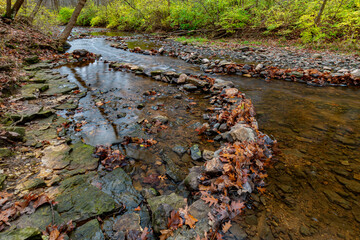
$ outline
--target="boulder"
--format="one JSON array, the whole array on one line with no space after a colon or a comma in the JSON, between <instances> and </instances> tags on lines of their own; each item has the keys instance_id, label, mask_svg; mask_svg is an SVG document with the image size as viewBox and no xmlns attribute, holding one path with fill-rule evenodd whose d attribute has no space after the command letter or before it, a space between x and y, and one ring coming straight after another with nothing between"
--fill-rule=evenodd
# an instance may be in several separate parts
<instances>
[{"instance_id":1,"label":"boulder","mask_svg":"<svg viewBox=\"0 0 360 240\"><path fill-rule=\"evenodd\" d=\"M199 146L198 144L194 144L190 149L191 153L191 158L196 161L198 161L202 158L201 149L200 151Z\"/></svg>"},{"instance_id":2,"label":"boulder","mask_svg":"<svg viewBox=\"0 0 360 240\"><path fill-rule=\"evenodd\" d=\"M202 166L195 166L190 169L190 173L188 174L184 180L184 184L189 190L194 191L198 190L199 184L199 179L201 176L202 172L204 172L204 167Z\"/></svg>"},{"instance_id":3,"label":"boulder","mask_svg":"<svg viewBox=\"0 0 360 240\"><path fill-rule=\"evenodd\" d=\"M242 142L249 141L255 141L257 137L256 132L251 128L248 125L240 123L238 123L232 127L230 131L227 132L226 137L229 142L233 142L238 141Z\"/></svg>"},{"instance_id":4,"label":"boulder","mask_svg":"<svg viewBox=\"0 0 360 240\"><path fill-rule=\"evenodd\" d=\"M184 84L185 83L187 79L187 75L185 74L181 74L177 80L177 84Z\"/></svg>"}]
</instances>

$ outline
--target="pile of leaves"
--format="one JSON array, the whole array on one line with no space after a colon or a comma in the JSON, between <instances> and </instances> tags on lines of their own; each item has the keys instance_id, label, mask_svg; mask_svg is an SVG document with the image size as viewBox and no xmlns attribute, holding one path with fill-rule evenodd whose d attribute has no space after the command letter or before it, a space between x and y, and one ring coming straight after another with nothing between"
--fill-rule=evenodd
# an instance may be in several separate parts
<instances>
[{"instance_id":1,"label":"pile of leaves","mask_svg":"<svg viewBox=\"0 0 360 240\"><path fill-rule=\"evenodd\" d=\"M8 193L4 191L0 193L0 231L5 230L6 226L10 226L9 222L14 220L18 217L24 214L30 214L34 212L38 208L43 205L47 203L54 207L56 203L44 194L38 195L34 194L30 194L23 197L23 200L19 201L16 201L16 197L11 193Z\"/></svg>"},{"instance_id":2,"label":"pile of leaves","mask_svg":"<svg viewBox=\"0 0 360 240\"><path fill-rule=\"evenodd\" d=\"M160 132L160 131L168 128L168 126L167 126L158 120L154 121L155 122L150 122L146 119L144 120L143 120L141 124L142 124L143 128L144 131L149 134L154 134Z\"/></svg>"},{"instance_id":3,"label":"pile of leaves","mask_svg":"<svg viewBox=\"0 0 360 240\"><path fill-rule=\"evenodd\" d=\"M75 227L72 222L72 220L69 221L69 222L65 224L65 223L59 226L55 225L50 225L46 227L45 231L42 232L43 235L47 237L48 237L49 240L63 240L68 239L68 234L74 230L75 228Z\"/></svg>"},{"instance_id":4,"label":"pile of leaves","mask_svg":"<svg viewBox=\"0 0 360 240\"><path fill-rule=\"evenodd\" d=\"M150 147L156 144L157 142L156 140L152 139L146 139L135 137L125 136L121 144L123 145L127 145L131 143L133 143L137 144L141 147L146 147L144 148Z\"/></svg>"},{"instance_id":5,"label":"pile of leaves","mask_svg":"<svg viewBox=\"0 0 360 240\"><path fill-rule=\"evenodd\" d=\"M101 164L103 165L106 170L111 171L119 167L122 167L126 165L125 158L125 156L118 149L114 150L109 146L106 146L100 145L96 147L95 154L100 160Z\"/></svg>"}]
</instances>

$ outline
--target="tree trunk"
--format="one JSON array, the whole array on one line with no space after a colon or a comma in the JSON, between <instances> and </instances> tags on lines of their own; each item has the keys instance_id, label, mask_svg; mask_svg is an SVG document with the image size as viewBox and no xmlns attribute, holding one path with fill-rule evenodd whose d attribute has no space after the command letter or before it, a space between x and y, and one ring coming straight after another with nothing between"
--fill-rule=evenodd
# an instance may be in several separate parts
<instances>
[{"instance_id":1,"label":"tree trunk","mask_svg":"<svg viewBox=\"0 0 360 240\"><path fill-rule=\"evenodd\" d=\"M19 10L24 2L24 0L17 0L13 6L11 10L11 14L13 17L14 19L17 14Z\"/></svg>"},{"instance_id":2,"label":"tree trunk","mask_svg":"<svg viewBox=\"0 0 360 240\"><path fill-rule=\"evenodd\" d=\"M10 18L11 18L11 0L7 0L6 11L5 17Z\"/></svg>"},{"instance_id":3,"label":"tree trunk","mask_svg":"<svg viewBox=\"0 0 360 240\"><path fill-rule=\"evenodd\" d=\"M38 0L38 1L30 16L29 22L32 23L36 15L40 8L43 1L44 0Z\"/></svg>"},{"instance_id":4,"label":"tree trunk","mask_svg":"<svg viewBox=\"0 0 360 240\"><path fill-rule=\"evenodd\" d=\"M61 34L58 40L60 44L64 44L69 36L76 22L79 15L87 0L79 0L77 5L73 13L69 22Z\"/></svg>"},{"instance_id":5,"label":"tree trunk","mask_svg":"<svg viewBox=\"0 0 360 240\"><path fill-rule=\"evenodd\" d=\"M322 14L326 4L327 0L324 0L317 16L315 20L315 25L318 25L320 23L321 17Z\"/></svg>"}]
</instances>

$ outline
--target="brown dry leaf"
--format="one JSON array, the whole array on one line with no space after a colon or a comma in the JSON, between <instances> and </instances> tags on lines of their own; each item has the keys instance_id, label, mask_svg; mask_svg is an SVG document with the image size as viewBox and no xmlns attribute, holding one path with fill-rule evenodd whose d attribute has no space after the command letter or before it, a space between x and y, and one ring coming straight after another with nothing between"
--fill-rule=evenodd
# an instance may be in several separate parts
<instances>
[{"instance_id":1,"label":"brown dry leaf","mask_svg":"<svg viewBox=\"0 0 360 240\"><path fill-rule=\"evenodd\" d=\"M40 195L42 196L39 196L37 200L34 202L33 207L36 209L42 205L46 203L50 203L50 201L49 197L45 195Z\"/></svg>"},{"instance_id":2,"label":"brown dry leaf","mask_svg":"<svg viewBox=\"0 0 360 240\"><path fill-rule=\"evenodd\" d=\"M168 222L167 227L170 229L176 229L182 226L183 224L183 220L180 216L180 213L179 212L174 210L174 211L171 212L171 215L169 219L168 217Z\"/></svg>"},{"instance_id":3,"label":"brown dry leaf","mask_svg":"<svg viewBox=\"0 0 360 240\"><path fill-rule=\"evenodd\" d=\"M225 234L228 230L229 230L232 225L231 226L231 221L230 220L224 224L222 230Z\"/></svg>"},{"instance_id":4,"label":"brown dry leaf","mask_svg":"<svg viewBox=\"0 0 360 240\"><path fill-rule=\"evenodd\" d=\"M60 235L60 232L59 231L55 226L50 233L49 240L57 240Z\"/></svg>"},{"instance_id":5,"label":"brown dry leaf","mask_svg":"<svg viewBox=\"0 0 360 240\"><path fill-rule=\"evenodd\" d=\"M164 230L160 230L161 233L160 240L165 240L169 237L173 235L173 231L170 229L166 229Z\"/></svg>"},{"instance_id":6,"label":"brown dry leaf","mask_svg":"<svg viewBox=\"0 0 360 240\"><path fill-rule=\"evenodd\" d=\"M145 227L141 235L141 240L147 240L147 236L149 232L148 231L148 227Z\"/></svg>"},{"instance_id":7,"label":"brown dry leaf","mask_svg":"<svg viewBox=\"0 0 360 240\"><path fill-rule=\"evenodd\" d=\"M218 199L217 199L212 196L208 194L204 195L202 195L201 198L203 200L207 203L208 203L211 208L212 205L216 205L218 203Z\"/></svg>"}]
</instances>

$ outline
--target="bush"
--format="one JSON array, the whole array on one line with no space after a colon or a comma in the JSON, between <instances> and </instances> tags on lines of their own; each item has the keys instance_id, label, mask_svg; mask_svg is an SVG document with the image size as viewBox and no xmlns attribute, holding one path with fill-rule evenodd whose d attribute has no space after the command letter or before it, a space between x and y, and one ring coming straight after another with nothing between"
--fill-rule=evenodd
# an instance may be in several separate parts
<instances>
[{"instance_id":1,"label":"bush","mask_svg":"<svg viewBox=\"0 0 360 240\"><path fill-rule=\"evenodd\" d=\"M60 9L58 19L62 24L67 24L69 21L71 17L74 10L74 8L64 7Z\"/></svg>"}]
</instances>

